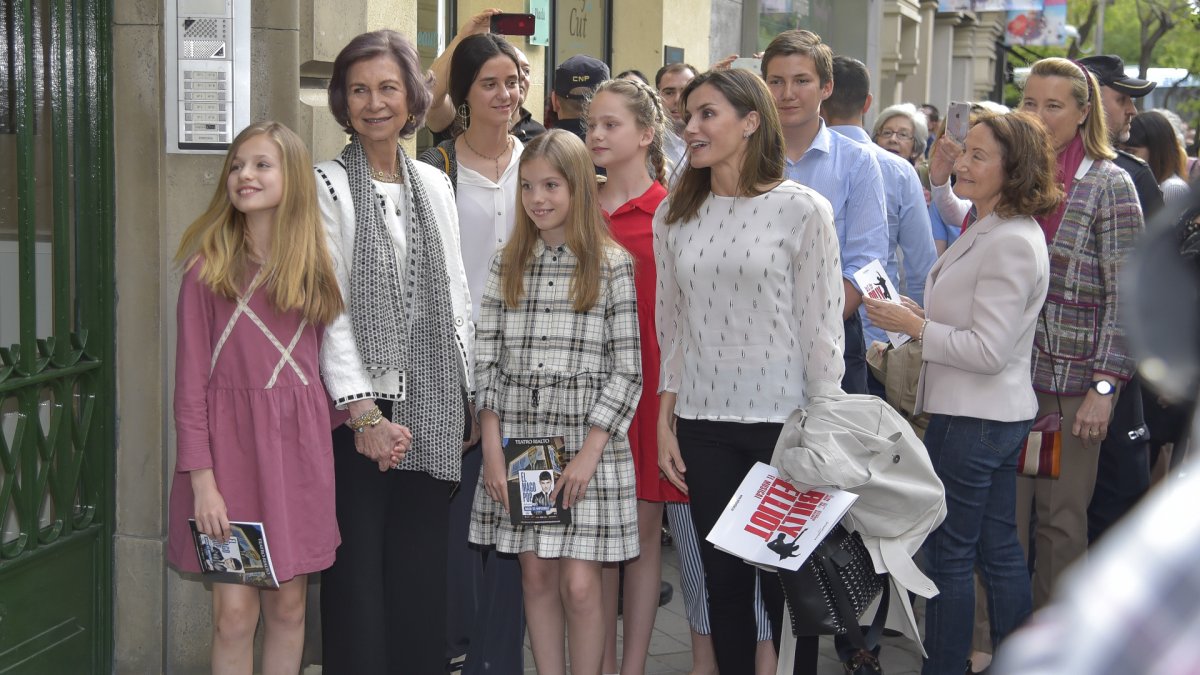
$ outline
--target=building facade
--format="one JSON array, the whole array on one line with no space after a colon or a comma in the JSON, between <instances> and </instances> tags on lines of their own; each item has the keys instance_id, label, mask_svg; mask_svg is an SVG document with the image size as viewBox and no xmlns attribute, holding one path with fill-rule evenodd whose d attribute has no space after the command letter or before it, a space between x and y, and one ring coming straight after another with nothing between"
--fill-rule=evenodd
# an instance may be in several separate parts
<instances>
[{"instance_id":1,"label":"building facade","mask_svg":"<svg viewBox=\"0 0 1200 675\"><path fill-rule=\"evenodd\" d=\"M174 307L180 272L170 262L183 231L221 183L221 155L167 152L169 82L167 7L163 0L13 0L0 6L0 85L0 368L0 670L19 672L207 673L210 595L204 586L165 567L166 506L174 456L171 405L175 334ZM546 13L553 26L543 46L514 38L532 61L534 85L526 106L540 118L553 64L581 49L605 59L615 72L634 67L650 75L668 60L684 60L701 69L727 53L753 54L781 28L806 27L818 31L835 50L863 60L873 72L877 109L897 101L936 102L983 98L994 89L999 15L936 12L936 0L607 0L540 2L525 0L275 0L250 3L249 119L277 119L301 133L317 161L335 156L346 140L326 108L324 91L335 55L355 34L385 26L414 38L427 62L449 41L455 27L485 7ZM313 595L309 661L319 660Z\"/></svg>"}]
</instances>

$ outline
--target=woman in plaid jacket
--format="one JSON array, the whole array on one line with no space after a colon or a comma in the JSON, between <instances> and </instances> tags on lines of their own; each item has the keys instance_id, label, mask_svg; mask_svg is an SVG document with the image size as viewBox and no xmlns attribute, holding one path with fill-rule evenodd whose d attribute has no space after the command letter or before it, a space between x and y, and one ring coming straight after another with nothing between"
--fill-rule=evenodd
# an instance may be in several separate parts
<instances>
[{"instance_id":1,"label":"woman in plaid jacket","mask_svg":"<svg viewBox=\"0 0 1200 675\"><path fill-rule=\"evenodd\" d=\"M1131 252L1145 223L1130 176L1110 161L1115 156L1108 141L1098 84L1088 72L1066 59L1051 58L1036 62L1027 81L1021 109L1038 114L1050 128L1058 150L1060 173L1068 197L1061 211L1061 221L1042 222L1050 249L1050 285L1033 352L1033 381L1039 397L1039 415L1057 410L1060 399L1064 423L1060 480L1024 478L1018 481L1018 528L1028 530L1030 508L1037 509L1036 555L1033 591L1035 606L1045 603L1059 574L1087 551L1087 510L1095 483L1100 442L1105 438L1118 386L1131 377L1135 366L1119 323L1119 272L1126 255Z\"/></svg>"}]
</instances>

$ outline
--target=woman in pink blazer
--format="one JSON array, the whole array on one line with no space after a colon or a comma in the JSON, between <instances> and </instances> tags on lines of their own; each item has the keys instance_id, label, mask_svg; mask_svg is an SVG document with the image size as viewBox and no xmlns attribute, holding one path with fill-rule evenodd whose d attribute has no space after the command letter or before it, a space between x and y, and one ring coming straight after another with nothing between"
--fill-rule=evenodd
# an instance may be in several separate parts
<instances>
[{"instance_id":1,"label":"woman in pink blazer","mask_svg":"<svg viewBox=\"0 0 1200 675\"><path fill-rule=\"evenodd\" d=\"M974 621L974 568L979 563L988 592L993 642L998 643L1031 613L1031 586L1016 528L1016 460L1038 408L1031 380L1031 355L1035 329L1049 283L1049 260L1042 230L1034 217L1055 211L1063 195L1055 179L1055 159L1046 129L1036 117L1023 113L981 115L969 133L962 153L955 163L955 193L972 203L969 227L935 264L928 275L925 311L909 301L899 304L865 299L869 320L883 329L902 332L922 341L924 363L918 391L917 410L933 413L924 439L934 466L946 488L947 518L924 543L929 574L941 592L927 604L924 674L961 674L967 664Z\"/></svg>"}]
</instances>

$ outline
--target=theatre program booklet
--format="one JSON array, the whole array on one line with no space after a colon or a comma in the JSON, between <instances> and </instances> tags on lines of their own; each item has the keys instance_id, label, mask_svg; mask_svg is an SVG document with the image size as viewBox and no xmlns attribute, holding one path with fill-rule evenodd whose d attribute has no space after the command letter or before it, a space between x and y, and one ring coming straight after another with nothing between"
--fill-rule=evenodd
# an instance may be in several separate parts
<instances>
[{"instance_id":1,"label":"theatre program booklet","mask_svg":"<svg viewBox=\"0 0 1200 675\"><path fill-rule=\"evenodd\" d=\"M868 297L898 304L901 302L899 294L892 283L880 261L877 259L854 272L854 277L864 297ZM898 348L912 339L910 335L889 331L885 331L893 347Z\"/></svg>"},{"instance_id":2,"label":"theatre program booklet","mask_svg":"<svg viewBox=\"0 0 1200 675\"><path fill-rule=\"evenodd\" d=\"M832 488L814 488L796 484L782 478L778 469L759 461L745 477L725 510L707 536L707 540L722 550L756 564L796 571L846 513L857 498L855 494Z\"/></svg>"},{"instance_id":3,"label":"theatre program booklet","mask_svg":"<svg viewBox=\"0 0 1200 675\"><path fill-rule=\"evenodd\" d=\"M551 500L550 496L558 482L564 466L564 438L560 436L534 438L504 438L504 455L508 471L509 510L512 523L518 525L568 524L572 521L569 509L563 508L563 497L561 493Z\"/></svg>"},{"instance_id":4,"label":"theatre program booklet","mask_svg":"<svg viewBox=\"0 0 1200 675\"><path fill-rule=\"evenodd\" d=\"M279 584L272 566L265 529L261 522L230 521L231 538L225 543L200 532L194 519L188 519L202 572L206 579L266 588L278 588Z\"/></svg>"}]
</instances>

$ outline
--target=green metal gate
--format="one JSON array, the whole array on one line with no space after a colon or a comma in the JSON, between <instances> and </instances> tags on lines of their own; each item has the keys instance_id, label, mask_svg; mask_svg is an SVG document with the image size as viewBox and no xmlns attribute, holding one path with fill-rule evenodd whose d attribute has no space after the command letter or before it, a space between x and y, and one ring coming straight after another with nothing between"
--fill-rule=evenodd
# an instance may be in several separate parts
<instances>
[{"instance_id":1,"label":"green metal gate","mask_svg":"<svg viewBox=\"0 0 1200 675\"><path fill-rule=\"evenodd\" d=\"M0 231L0 673L105 673L112 664L112 602L113 458L115 439L112 134L111 130L111 0L0 0Z\"/></svg>"}]
</instances>

